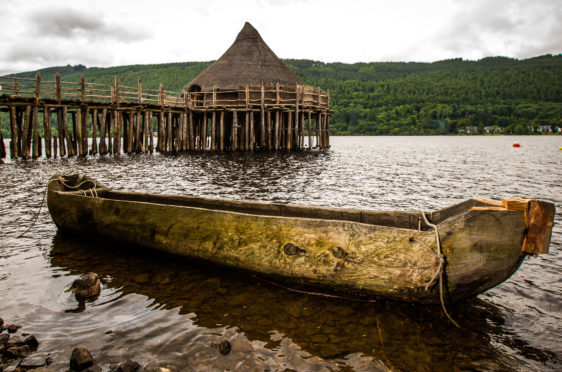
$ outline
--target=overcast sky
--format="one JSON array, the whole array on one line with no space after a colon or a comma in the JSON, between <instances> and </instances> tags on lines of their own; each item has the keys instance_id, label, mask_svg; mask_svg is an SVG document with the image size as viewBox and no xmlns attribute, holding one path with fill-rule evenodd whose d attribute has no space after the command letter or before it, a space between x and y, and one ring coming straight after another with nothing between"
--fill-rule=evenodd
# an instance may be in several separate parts
<instances>
[{"instance_id":1,"label":"overcast sky","mask_svg":"<svg viewBox=\"0 0 562 372\"><path fill-rule=\"evenodd\" d=\"M280 58L314 59L326 62L433 61L451 58L478 59L488 56L504 56L524 58L550 53L555 54L562 52L562 0L556 0L263 0L177 0L110 0L76 1L60 0L0 0L0 74L27 71L58 65L115 66L119 65L216 60L231 44L246 21L251 23Z\"/></svg>"}]
</instances>

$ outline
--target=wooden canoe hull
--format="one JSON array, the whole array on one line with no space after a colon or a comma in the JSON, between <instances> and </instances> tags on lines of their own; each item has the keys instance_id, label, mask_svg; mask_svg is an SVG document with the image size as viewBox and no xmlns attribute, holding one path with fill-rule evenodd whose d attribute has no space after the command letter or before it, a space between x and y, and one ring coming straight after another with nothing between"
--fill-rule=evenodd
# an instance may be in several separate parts
<instances>
[{"instance_id":1,"label":"wooden canoe hull","mask_svg":"<svg viewBox=\"0 0 562 372\"><path fill-rule=\"evenodd\" d=\"M422 229L385 226L340 219L330 219L246 213L229 210L223 205L235 203L265 210L278 204L222 201L223 209L212 209L187 205L189 197L155 196L148 198L146 194L118 193L97 184L97 191L66 191L54 176L49 184L48 205L52 218L60 230L116 241L122 241L183 256L192 257L269 276L287 278L297 283L312 285L332 291L350 291L354 293L428 303L439 303L439 291L435 286L425 289L438 270L439 264L435 232L424 225ZM524 212L498 209L484 210L466 208L464 212L448 218L437 224L446 263L445 267L446 289L451 299L458 300L474 296L506 280L519 266L524 256L521 251L526 231ZM403 219L413 217L397 213ZM352 212L342 210L341 215Z\"/></svg>"}]
</instances>

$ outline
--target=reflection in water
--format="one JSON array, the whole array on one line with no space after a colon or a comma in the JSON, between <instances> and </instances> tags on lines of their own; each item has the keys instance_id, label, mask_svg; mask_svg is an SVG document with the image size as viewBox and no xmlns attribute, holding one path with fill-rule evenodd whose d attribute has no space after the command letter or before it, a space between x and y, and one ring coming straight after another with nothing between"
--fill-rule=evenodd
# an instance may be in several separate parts
<instances>
[{"instance_id":1,"label":"reflection in water","mask_svg":"<svg viewBox=\"0 0 562 372\"><path fill-rule=\"evenodd\" d=\"M466 329L459 330L452 326L436 306L420 306L390 301L366 302L341 301L291 292L250 276L238 274L227 269L165 255L116 246L102 247L96 244L87 244L57 233L50 255L52 265L69 271L72 275L80 275L93 270L106 280L104 291L120 291L119 298L128 294L140 294L148 297L158 309L179 309L179 314L189 314L194 325L211 329L219 327L237 327L237 332L243 332L249 340L263 341L266 348L275 349L283 337L288 338L302 350L330 361L344 363L347 355L359 353L365 357L370 356L392 369L407 370L421 363L434 370L473 369L499 370L508 368L508 361L498 357L490 342L489 334L501 334L503 318L496 308L482 301L474 300L462 304L454 315ZM166 338L169 331L171 337L175 331L172 327L157 336Z\"/></svg>"},{"instance_id":2,"label":"reflection in water","mask_svg":"<svg viewBox=\"0 0 562 372\"><path fill-rule=\"evenodd\" d=\"M481 137L334 137L332 150L323 152L287 153L202 153L177 155L145 155L6 162L0 168L3 177L0 188L0 318L25 326L21 331L35 334L40 341L39 352L52 353L54 369L65 369L72 348L79 343L87 346L104 369L128 356L144 365L159 359L192 369L241 370L405 370L561 370L562 283L560 277L562 258L562 161L558 136L519 137L489 136ZM353 208L404 210L435 210L472 197L497 200L502 197L534 197L555 202L557 209L550 255L528 258L518 271L506 282L478 297L450 309L453 316L464 328L456 330L443 315L440 308L387 301L363 302L324 298L292 292L255 277L183 259L58 235L45 207L30 233L16 239L33 221L48 180L54 173L84 173L117 190L271 201ZM104 280L99 298L86 302L82 312L64 312L78 306L73 294L65 291L76 278L93 270ZM225 340L231 343L232 351L225 356L214 346ZM510 147L514 139L525 145L518 150Z\"/></svg>"}]
</instances>

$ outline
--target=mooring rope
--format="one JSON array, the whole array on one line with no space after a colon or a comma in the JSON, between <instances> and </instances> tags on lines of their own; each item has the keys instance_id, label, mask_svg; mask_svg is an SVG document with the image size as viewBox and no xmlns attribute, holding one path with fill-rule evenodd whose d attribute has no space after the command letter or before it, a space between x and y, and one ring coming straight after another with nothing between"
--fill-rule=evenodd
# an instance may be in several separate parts
<instances>
[{"instance_id":1,"label":"mooring rope","mask_svg":"<svg viewBox=\"0 0 562 372\"><path fill-rule=\"evenodd\" d=\"M62 176L58 176L60 177L49 180L44 190L41 202L37 213L35 216L33 221L29 227L23 233L16 237L16 239L23 237L26 233L30 231L35 224L39 216L45 200L49 185L53 182L59 182L65 187L71 189L77 189L85 183L90 182L94 185L91 189L83 190L84 191L90 191L92 196L96 198L98 197L96 189L97 185L95 181L91 180L85 180L75 186L69 185L67 184ZM87 196L88 195L84 192L84 195Z\"/></svg>"},{"instance_id":2,"label":"mooring rope","mask_svg":"<svg viewBox=\"0 0 562 372\"><path fill-rule=\"evenodd\" d=\"M452 318L447 311L444 301L443 294L443 285L444 263L444 258L440 241L438 230L436 225L429 222L425 215L426 214L421 210L421 214L426 224L434 229L435 233L438 252L437 253L439 260L439 266L438 270L439 280L439 293L441 305L444 313L447 317L456 327L461 328ZM433 282L436 275L434 277L425 287L426 291L430 289L430 284Z\"/></svg>"}]
</instances>

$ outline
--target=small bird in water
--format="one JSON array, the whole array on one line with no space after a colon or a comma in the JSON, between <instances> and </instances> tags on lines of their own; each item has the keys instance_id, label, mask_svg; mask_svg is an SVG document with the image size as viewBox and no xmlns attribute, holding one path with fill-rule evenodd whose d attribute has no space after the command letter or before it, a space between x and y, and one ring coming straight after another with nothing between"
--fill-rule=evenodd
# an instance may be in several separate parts
<instances>
[{"instance_id":1,"label":"small bird in water","mask_svg":"<svg viewBox=\"0 0 562 372\"><path fill-rule=\"evenodd\" d=\"M76 298L79 302L91 298L96 297L100 294L101 282L97 274L90 272L83 275L79 278L75 280L70 287L69 290L74 292Z\"/></svg>"}]
</instances>

